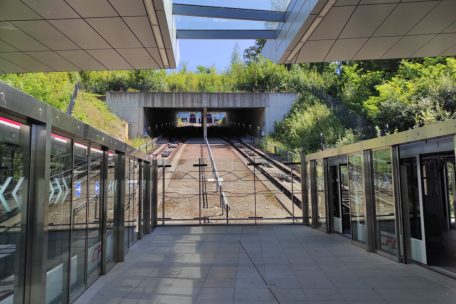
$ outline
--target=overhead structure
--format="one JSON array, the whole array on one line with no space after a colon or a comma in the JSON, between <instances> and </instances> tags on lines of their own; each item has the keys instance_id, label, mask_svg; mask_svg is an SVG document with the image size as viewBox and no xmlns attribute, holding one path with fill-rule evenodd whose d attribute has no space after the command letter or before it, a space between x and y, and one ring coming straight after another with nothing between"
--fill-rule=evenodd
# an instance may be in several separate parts
<instances>
[{"instance_id":1,"label":"overhead structure","mask_svg":"<svg viewBox=\"0 0 456 304\"><path fill-rule=\"evenodd\" d=\"M6 73L17 72L103 70L116 70L172 68L176 66L177 56L175 52L177 48L171 0L4 0L0 0L0 72Z\"/></svg>"},{"instance_id":2,"label":"overhead structure","mask_svg":"<svg viewBox=\"0 0 456 304\"><path fill-rule=\"evenodd\" d=\"M277 38L268 41L263 50L264 55L276 62L285 63L293 63L352 60L407 58L431 56L456 56L456 1L452 0L303 0L293 0L287 9L286 20L278 29Z\"/></svg>"},{"instance_id":3,"label":"overhead structure","mask_svg":"<svg viewBox=\"0 0 456 304\"><path fill-rule=\"evenodd\" d=\"M203 0L0 0L0 73L51 71L110 70L175 68L178 61L178 39L267 39L263 54L268 58L279 63L294 63L351 60L406 58L430 56L452 56L456 54L456 0L253 0L247 1Z\"/></svg>"}]
</instances>

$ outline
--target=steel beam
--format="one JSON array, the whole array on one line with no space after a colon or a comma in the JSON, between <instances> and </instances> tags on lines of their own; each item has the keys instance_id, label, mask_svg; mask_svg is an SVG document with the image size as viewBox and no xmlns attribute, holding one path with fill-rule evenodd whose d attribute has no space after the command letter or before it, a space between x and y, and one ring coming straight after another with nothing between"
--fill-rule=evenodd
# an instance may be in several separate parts
<instances>
[{"instance_id":1,"label":"steel beam","mask_svg":"<svg viewBox=\"0 0 456 304\"><path fill-rule=\"evenodd\" d=\"M200 17L229 19L247 20L254 21L279 22L285 22L285 12L277 11L264 10L248 9L224 7L207 6L197 5L177 4L173 4L173 15Z\"/></svg>"},{"instance_id":2,"label":"steel beam","mask_svg":"<svg viewBox=\"0 0 456 304\"><path fill-rule=\"evenodd\" d=\"M246 39L250 40L257 39L276 39L277 35L277 30L185 30L181 29L177 31L177 39L220 39L224 40L231 39L235 40L242 39Z\"/></svg>"}]
</instances>

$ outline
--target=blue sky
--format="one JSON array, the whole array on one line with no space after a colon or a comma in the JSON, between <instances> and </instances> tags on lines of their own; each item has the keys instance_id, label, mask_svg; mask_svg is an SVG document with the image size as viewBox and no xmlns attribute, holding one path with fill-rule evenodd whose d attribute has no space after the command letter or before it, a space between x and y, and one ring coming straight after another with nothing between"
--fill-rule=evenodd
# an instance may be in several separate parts
<instances>
[{"instance_id":1,"label":"blue sky","mask_svg":"<svg viewBox=\"0 0 456 304\"><path fill-rule=\"evenodd\" d=\"M194 71L198 65L211 66L215 66L218 71L224 71L230 64L232 54L236 44L236 42L239 46L241 57L245 49L255 44L254 40L179 40L180 60L178 64L178 68L182 66L183 62L187 64L188 69Z\"/></svg>"}]
</instances>

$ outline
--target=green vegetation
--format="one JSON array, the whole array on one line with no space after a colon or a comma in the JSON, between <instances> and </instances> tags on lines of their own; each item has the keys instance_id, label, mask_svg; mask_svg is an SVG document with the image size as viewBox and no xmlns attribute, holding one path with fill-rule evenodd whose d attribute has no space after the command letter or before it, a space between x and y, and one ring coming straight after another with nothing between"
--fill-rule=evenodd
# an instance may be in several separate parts
<instances>
[{"instance_id":1,"label":"green vegetation","mask_svg":"<svg viewBox=\"0 0 456 304\"><path fill-rule=\"evenodd\" d=\"M122 120L111 112L105 103L98 98L100 97L92 93L83 92L79 92L73 111L73 116L78 119L118 139L125 141L128 139L128 134L126 134L126 122Z\"/></svg>"},{"instance_id":2,"label":"green vegetation","mask_svg":"<svg viewBox=\"0 0 456 304\"><path fill-rule=\"evenodd\" d=\"M220 72L213 67L198 66L196 71L189 71L185 65L175 72L169 72L161 70L98 72L18 74L2 75L0 79L62 110L66 110L75 82L80 81L83 92L79 95L74 112L74 116L118 138L124 136L123 122L109 111L104 102L98 97L108 91L211 92L297 92L300 96L293 108L285 119L277 124L275 133L265 141L282 148L296 151L302 148L307 152L312 152L325 147L352 143L364 137L346 125L348 117L342 117L329 106L320 92L328 94L340 104L365 120L369 124L377 129L379 135L400 131L456 117L456 59L451 57L445 58L430 58L407 60L389 60L331 63L321 63L294 65L277 65L259 55L265 41L258 41L255 45L244 51L244 60L241 59L239 49L234 50L230 66L226 71ZM140 144L143 140L137 139L132 144Z\"/></svg>"},{"instance_id":3,"label":"green vegetation","mask_svg":"<svg viewBox=\"0 0 456 304\"><path fill-rule=\"evenodd\" d=\"M53 106L62 111L66 111L72 94L74 90L75 84L79 78L77 73L35 73L31 74L12 74L0 75L0 80L29 94L36 98Z\"/></svg>"}]
</instances>

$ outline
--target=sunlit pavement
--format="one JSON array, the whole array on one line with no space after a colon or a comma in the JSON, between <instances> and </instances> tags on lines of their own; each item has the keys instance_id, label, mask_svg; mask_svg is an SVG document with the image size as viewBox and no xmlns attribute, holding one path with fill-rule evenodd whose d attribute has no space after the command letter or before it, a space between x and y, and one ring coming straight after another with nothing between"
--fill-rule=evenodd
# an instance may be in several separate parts
<instances>
[{"instance_id":1,"label":"sunlit pavement","mask_svg":"<svg viewBox=\"0 0 456 304\"><path fill-rule=\"evenodd\" d=\"M303 226L280 225L260 226L167 227L159 228L131 248L124 263L119 264L107 275L98 280L76 303L137 303L345 303L456 303L456 280L443 276L418 265L404 265L365 251L339 235L326 234Z\"/></svg>"}]
</instances>

